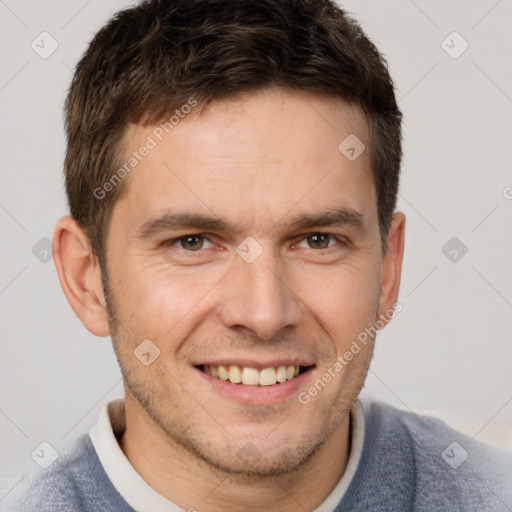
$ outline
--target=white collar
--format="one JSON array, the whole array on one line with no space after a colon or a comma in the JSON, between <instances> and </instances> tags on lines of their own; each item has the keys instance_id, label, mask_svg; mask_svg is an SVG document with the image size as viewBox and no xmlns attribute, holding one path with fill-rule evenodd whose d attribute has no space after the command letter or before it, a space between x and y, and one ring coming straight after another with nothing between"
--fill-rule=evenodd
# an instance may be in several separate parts
<instances>
[{"instance_id":1,"label":"white collar","mask_svg":"<svg viewBox=\"0 0 512 512\"><path fill-rule=\"evenodd\" d=\"M131 464L119 446L116 436L124 431L126 418L123 399L118 399L105 404L101 412L97 425L91 429L89 434L100 461L106 473L114 486L128 504L137 512L183 512L178 506L154 490L141 476ZM359 462L363 445L365 429L365 424L363 408L360 401L356 400L351 410L351 447L348 461L343 476L330 494L314 512L332 512L340 502L353 477Z\"/></svg>"}]
</instances>

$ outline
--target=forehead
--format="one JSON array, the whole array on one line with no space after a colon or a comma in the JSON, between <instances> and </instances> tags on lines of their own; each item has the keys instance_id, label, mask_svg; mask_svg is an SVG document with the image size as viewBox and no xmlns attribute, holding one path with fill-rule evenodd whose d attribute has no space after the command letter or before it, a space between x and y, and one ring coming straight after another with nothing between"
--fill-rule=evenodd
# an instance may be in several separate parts
<instances>
[{"instance_id":1,"label":"forehead","mask_svg":"<svg viewBox=\"0 0 512 512\"><path fill-rule=\"evenodd\" d=\"M219 101L175 119L170 130L169 125L132 126L126 132L124 142L126 160L145 146L151 146L130 173L127 191L113 210L123 210L127 221L140 225L153 215L168 209L192 211L233 219L247 227L259 223L260 227L272 225L285 216L295 217L302 211L311 215L321 209L343 207L362 212L367 218L376 215L376 202L368 151L363 151L357 159L347 158L344 141L359 144L357 151L369 144L366 120L360 108L340 100L329 99L302 93L268 90L230 100ZM167 126L168 133L161 129Z\"/></svg>"}]
</instances>

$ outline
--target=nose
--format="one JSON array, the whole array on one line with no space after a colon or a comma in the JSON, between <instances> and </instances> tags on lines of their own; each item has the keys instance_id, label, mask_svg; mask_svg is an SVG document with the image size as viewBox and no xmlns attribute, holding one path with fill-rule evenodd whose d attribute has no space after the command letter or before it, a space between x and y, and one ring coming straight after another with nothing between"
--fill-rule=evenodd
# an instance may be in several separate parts
<instances>
[{"instance_id":1,"label":"nose","mask_svg":"<svg viewBox=\"0 0 512 512\"><path fill-rule=\"evenodd\" d=\"M267 250L255 261L249 264L241 258L237 257L234 266L223 281L223 296L219 308L221 320L226 327L233 329L247 328L251 330L259 339L270 340L284 328L296 326L300 321L302 313L301 302L291 287L284 271L283 264L276 259L271 250Z\"/></svg>"}]
</instances>

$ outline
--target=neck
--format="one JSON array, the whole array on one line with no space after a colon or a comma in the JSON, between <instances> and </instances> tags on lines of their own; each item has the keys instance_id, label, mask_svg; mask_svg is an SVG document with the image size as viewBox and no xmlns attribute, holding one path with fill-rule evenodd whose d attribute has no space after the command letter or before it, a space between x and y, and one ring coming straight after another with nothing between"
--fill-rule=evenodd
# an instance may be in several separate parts
<instances>
[{"instance_id":1,"label":"neck","mask_svg":"<svg viewBox=\"0 0 512 512\"><path fill-rule=\"evenodd\" d=\"M118 444L134 468L155 491L185 510L208 512L229 512L243 509L249 512L263 510L285 512L299 510L311 511L318 507L332 491L344 473L347 464L350 446L350 415L348 414L325 443L317 450L309 460L292 473L267 478L228 474L212 467L166 436L160 428L149 418L136 401L127 394L125 401L126 411L126 429Z\"/></svg>"}]
</instances>

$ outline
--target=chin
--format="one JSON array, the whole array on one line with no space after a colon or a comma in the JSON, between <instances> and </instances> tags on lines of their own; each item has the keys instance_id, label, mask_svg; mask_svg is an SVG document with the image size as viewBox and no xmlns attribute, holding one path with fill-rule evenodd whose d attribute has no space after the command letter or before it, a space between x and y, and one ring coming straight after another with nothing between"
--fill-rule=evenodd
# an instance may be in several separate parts
<instances>
[{"instance_id":1,"label":"chin","mask_svg":"<svg viewBox=\"0 0 512 512\"><path fill-rule=\"evenodd\" d=\"M201 446L195 446L191 443L184 447L193 453L211 468L242 480L269 479L282 476L296 472L305 465L319 449L323 442L312 445L295 444L278 451L272 447L265 450L260 450L251 442L247 442L229 456L225 456L228 451L224 450L222 454L213 451L210 446L208 450Z\"/></svg>"}]
</instances>

